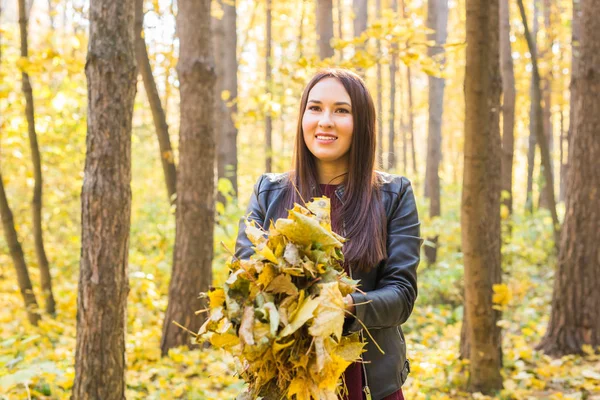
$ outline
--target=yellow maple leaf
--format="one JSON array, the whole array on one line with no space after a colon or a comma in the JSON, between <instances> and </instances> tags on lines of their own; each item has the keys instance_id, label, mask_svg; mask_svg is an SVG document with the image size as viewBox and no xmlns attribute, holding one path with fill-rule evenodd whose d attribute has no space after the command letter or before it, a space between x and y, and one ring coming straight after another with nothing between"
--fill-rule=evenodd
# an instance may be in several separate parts
<instances>
[{"instance_id":1,"label":"yellow maple leaf","mask_svg":"<svg viewBox=\"0 0 600 400\"><path fill-rule=\"evenodd\" d=\"M313 317L313 313L319 304L319 300L315 298L308 297L300 304L297 311L291 319L289 324L284 328L280 334L280 337L288 336L293 333Z\"/></svg>"}]
</instances>

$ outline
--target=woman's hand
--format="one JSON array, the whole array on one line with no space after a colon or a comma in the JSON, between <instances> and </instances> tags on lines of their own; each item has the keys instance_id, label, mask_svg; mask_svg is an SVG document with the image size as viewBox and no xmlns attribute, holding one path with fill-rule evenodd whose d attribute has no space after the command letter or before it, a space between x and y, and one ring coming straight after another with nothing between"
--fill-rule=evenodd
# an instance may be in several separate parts
<instances>
[{"instance_id":1,"label":"woman's hand","mask_svg":"<svg viewBox=\"0 0 600 400\"><path fill-rule=\"evenodd\" d=\"M346 310L353 314L354 314L355 310L354 302L352 297L349 293L344 299L345 307Z\"/></svg>"}]
</instances>

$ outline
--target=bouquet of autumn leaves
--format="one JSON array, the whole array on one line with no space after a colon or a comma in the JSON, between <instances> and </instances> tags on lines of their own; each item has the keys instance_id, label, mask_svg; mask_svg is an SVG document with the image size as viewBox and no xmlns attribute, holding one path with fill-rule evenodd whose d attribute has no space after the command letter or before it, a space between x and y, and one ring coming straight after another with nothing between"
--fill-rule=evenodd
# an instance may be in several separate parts
<instances>
[{"instance_id":1,"label":"bouquet of autumn leaves","mask_svg":"<svg viewBox=\"0 0 600 400\"><path fill-rule=\"evenodd\" d=\"M345 369L353 362L359 360L364 346L357 334L342 337L345 312L344 296L355 291L357 283L346 275L343 268L342 246L345 239L333 232L331 227L329 198L322 197L314 199L304 207L296 204L287 217L278 219L266 233L252 221L246 220L246 234L254 246L255 254L248 260L233 259L229 264L230 274L223 287L212 290L205 295L209 298L210 315L199 331L198 341L209 340L212 345L228 350L235 356L241 376L249 385L249 397L254 399L260 396L301 400L322 399L338 399L337 394L346 389L340 378Z\"/></svg>"}]
</instances>

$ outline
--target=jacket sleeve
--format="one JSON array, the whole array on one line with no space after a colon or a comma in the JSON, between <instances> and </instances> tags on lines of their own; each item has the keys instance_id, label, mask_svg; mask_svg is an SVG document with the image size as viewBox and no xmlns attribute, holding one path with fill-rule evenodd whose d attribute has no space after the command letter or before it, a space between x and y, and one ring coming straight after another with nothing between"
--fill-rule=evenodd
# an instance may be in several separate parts
<instances>
[{"instance_id":1,"label":"jacket sleeve","mask_svg":"<svg viewBox=\"0 0 600 400\"><path fill-rule=\"evenodd\" d=\"M254 252L252 245L245 232L245 218L255 221L260 227L263 227L265 216L265 208L260 204L259 200L260 188L265 176L263 174L254 186L253 192L249 201L245 216L240 220L238 234L235 247L235 257L239 259L248 259Z\"/></svg>"},{"instance_id":2,"label":"jacket sleeve","mask_svg":"<svg viewBox=\"0 0 600 400\"><path fill-rule=\"evenodd\" d=\"M407 178L401 178L401 185L398 196L398 201L388 221L388 257L380 268L378 279L374 290L364 293L355 292L351 295L355 304L355 316L369 329L377 329L398 326L406 322L412 311L417 295L417 269L420 259L420 248L422 241L420 237L420 225L413 190ZM358 331L363 327L358 321L354 320L348 328L350 332Z\"/></svg>"}]
</instances>

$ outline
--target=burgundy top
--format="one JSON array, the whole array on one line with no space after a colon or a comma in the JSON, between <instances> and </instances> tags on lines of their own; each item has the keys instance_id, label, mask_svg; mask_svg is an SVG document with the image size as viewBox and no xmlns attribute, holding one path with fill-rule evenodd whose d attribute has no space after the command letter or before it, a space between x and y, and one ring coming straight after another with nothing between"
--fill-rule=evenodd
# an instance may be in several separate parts
<instances>
[{"instance_id":1,"label":"burgundy top","mask_svg":"<svg viewBox=\"0 0 600 400\"><path fill-rule=\"evenodd\" d=\"M342 400L363 400L363 374L361 362L355 362L350 365L343 374L343 378L346 384L348 391L348 396L344 396ZM320 184L321 193L329 198L330 198L331 210L331 217L332 227L338 226L338 221L339 213L342 203L335 194L335 191L338 185L332 185ZM401 388L398 391L390 395L386 396L383 400L404 400ZM347 273L349 273L347 265L345 263L344 267Z\"/></svg>"}]
</instances>

